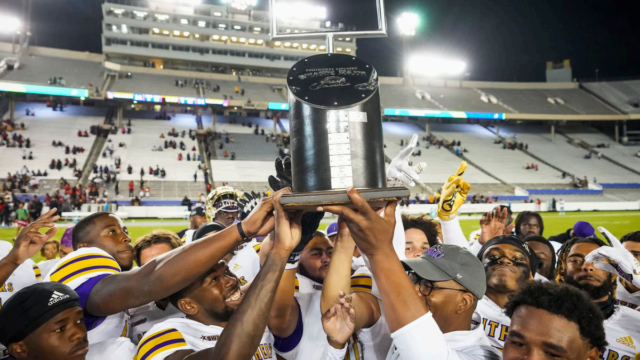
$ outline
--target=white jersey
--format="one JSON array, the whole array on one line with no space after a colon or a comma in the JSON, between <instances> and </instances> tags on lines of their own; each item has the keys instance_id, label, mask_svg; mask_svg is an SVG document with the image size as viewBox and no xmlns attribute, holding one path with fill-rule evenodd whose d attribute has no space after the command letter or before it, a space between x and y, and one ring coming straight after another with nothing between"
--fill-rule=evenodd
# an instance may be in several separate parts
<instances>
[{"instance_id":1,"label":"white jersey","mask_svg":"<svg viewBox=\"0 0 640 360\"><path fill-rule=\"evenodd\" d=\"M86 305L89 295L98 282L105 277L120 273L121 269L115 259L104 251L95 247L85 247L72 252L62 259L58 260L44 280L62 283L74 289L79 294L81 307L85 310L84 322L88 333L89 349L88 360L93 355L98 356L104 352L105 344L101 345L101 352L96 351L94 345L104 341L109 341L113 342L120 337L125 337L128 333L128 314L122 312L104 317L91 315L86 313Z\"/></svg>"},{"instance_id":2,"label":"white jersey","mask_svg":"<svg viewBox=\"0 0 640 360\"><path fill-rule=\"evenodd\" d=\"M147 332L138 345L137 351L134 360L161 360L180 350L192 350L196 352L214 347L224 329L221 327L213 325L205 325L196 321L184 318L174 318L155 325ZM270 359L276 360L276 356L273 348L273 335L266 328L255 355L251 359L256 360Z\"/></svg>"},{"instance_id":3,"label":"white jersey","mask_svg":"<svg viewBox=\"0 0 640 360\"><path fill-rule=\"evenodd\" d=\"M386 358L392 343L391 335L385 315L380 293L370 271L367 267L362 267L355 272L351 278L351 292L365 292L371 294L377 299L381 314L377 322L369 328L362 329L352 336L349 342L348 353L344 360L382 360Z\"/></svg>"},{"instance_id":4,"label":"white jersey","mask_svg":"<svg viewBox=\"0 0 640 360\"><path fill-rule=\"evenodd\" d=\"M322 360L322 350L326 343L326 335L323 329L321 319L321 302L322 285L298 273L295 280L295 298L299 306L300 314L299 323L292 335L285 339L276 338L276 350L281 357L288 360Z\"/></svg>"},{"instance_id":5,"label":"white jersey","mask_svg":"<svg viewBox=\"0 0 640 360\"><path fill-rule=\"evenodd\" d=\"M388 360L408 360L421 359L454 360L502 360L502 354L494 348L480 326L472 326L470 331L456 331L443 334L434 319L431 313L428 313L392 334L393 344L387 357Z\"/></svg>"},{"instance_id":6,"label":"white jersey","mask_svg":"<svg viewBox=\"0 0 640 360\"><path fill-rule=\"evenodd\" d=\"M191 230L186 230L186 231L181 240L182 245L185 245L190 243L193 242L193 237L196 231L197 230L193 230L189 229Z\"/></svg>"},{"instance_id":7,"label":"white jersey","mask_svg":"<svg viewBox=\"0 0 640 360\"><path fill-rule=\"evenodd\" d=\"M477 230L471 232L469 236L469 243L476 242L477 242L481 234L481 229L477 229Z\"/></svg>"},{"instance_id":8,"label":"white jersey","mask_svg":"<svg viewBox=\"0 0 640 360\"><path fill-rule=\"evenodd\" d=\"M624 286L621 282L621 280L618 276L618 282L616 290L616 303L620 305L628 307L632 309L637 309L640 305L640 291L636 291L635 293L630 293Z\"/></svg>"},{"instance_id":9,"label":"white jersey","mask_svg":"<svg viewBox=\"0 0 640 360\"><path fill-rule=\"evenodd\" d=\"M489 340L494 347L501 351L502 351L510 326L510 318L505 314L504 309L501 308L485 295L481 300L479 300L472 320L472 324L477 325L481 324Z\"/></svg>"},{"instance_id":10,"label":"white jersey","mask_svg":"<svg viewBox=\"0 0 640 360\"><path fill-rule=\"evenodd\" d=\"M130 317L129 321L130 327L128 336L134 345L138 345L145 333L155 325L173 318L183 318L186 316L177 309L169 302L164 310L159 307L155 301L128 311Z\"/></svg>"},{"instance_id":11,"label":"white jersey","mask_svg":"<svg viewBox=\"0 0 640 360\"><path fill-rule=\"evenodd\" d=\"M32 285L41 280L41 273L39 268L32 259L27 259L26 261L16 268L16 270L12 273L4 284L0 284L0 307L1 309L4 303L17 292L24 288ZM0 241L0 259L6 257L13 248L13 244L6 241ZM0 359L8 358L9 355L4 346L0 343Z\"/></svg>"},{"instance_id":12,"label":"white jersey","mask_svg":"<svg viewBox=\"0 0 640 360\"><path fill-rule=\"evenodd\" d=\"M640 351L640 312L628 308L623 306L616 306L615 310L613 315L604 321L604 327L606 338L608 344L606 348L605 353L600 356L601 359L633 360L635 355Z\"/></svg>"},{"instance_id":13,"label":"white jersey","mask_svg":"<svg viewBox=\"0 0 640 360\"><path fill-rule=\"evenodd\" d=\"M46 260L42 261L37 264L40 269L42 274L46 276L60 259L52 259L50 260Z\"/></svg>"},{"instance_id":14,"label":"white jersey","mask_svg":"<svg viewBox=\"0 0 640 360\"><path fill-rule=\"evenodd\" d=\"M260 258L259 253L261 248L261 244L254 240L241 247L230 261L228 265L231 272L233 272L237 277L242 285L249 283L255 278L260 270Z\"/></svg>"}]
</instances>

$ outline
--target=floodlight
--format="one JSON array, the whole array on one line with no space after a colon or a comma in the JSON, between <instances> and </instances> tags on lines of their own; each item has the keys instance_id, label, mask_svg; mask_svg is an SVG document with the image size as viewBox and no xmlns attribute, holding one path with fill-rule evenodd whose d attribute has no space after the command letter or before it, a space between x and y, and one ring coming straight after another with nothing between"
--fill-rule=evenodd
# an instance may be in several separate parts
<instances>
[{"instance_id":1,"label":"floodlight","mask_svg":"<svg viewBox=\"0 0 640 360\"><path fill-rule=\"evenodd\" d=\"M241 26L237 25L234 25L233 29L234 28L236 30L241 30Z\"/></svg>"},{"instance_id":2,"label":"floodlight","mask_svg":"<svg viewBox=\"0 0 640 360\"><path fill-rule=\"evenodd\" d=\"M463 74L466 68L466 64L462 61L437 57L418 55L409 59L407 67L409 71L417 75L430 76L428 77L441 76L458 76Z\"/></svg>"},{"instance_id":3,"label":"floodlight","mask_svg":"<svg viewBox=\"0 0 640 360\"><path fill-rule=\"evenodd\" d=\"M188 19L184 19L184 18L180 20L181 24L186 25L190 24L189 23L189 20Z\"/></svg>"},{"instance_id":4,"label":"floodlight","mask_svg":"<svg viewBox=\"0 0 640 360\"><path fill-rule=\"evenodd\" d=\"M148 15L149 14L145 11L140 11L134 10L133 13L138 17L144 17Z\"/></svg>"},{"instance_id":5,"label":"floodlight","mask_svg":"<svg viewBox=\"0 0 640 360\"><path fill-rule=\"evenodd\" d=\"M219 35L213 35L213 40L217 40L221 38L220 37Z\"/></svg>"},{"instance_id":6,"label":"floodlight","mask_svg":"<svg viewBox=\"0 0 640 360\"><path fill-rule=\"evenodd\" d=\"M190 32L186 31L184 32L183 33L184 36L189 36Z\"/></svg>"},{"instance_id":7,"label":"floodlight","mask_svg":"<svg viewBox=\"0 0 640 360\"><path fill-rule=\"evenodd\" d=\"M164 30L163 33L165 35L169 35L169 31L168 30Z\"/></svg>"},{"instance_id":8,"label":"floodlight","mask_svg":"<svg viewBox=\"0 0 640 360\"><path fill-rule=\"evenodd\" d=\"M198 21L198 26L201 27L206 27L206 21Z\"/></svg>"},{"instance_id":9,"label":"floodlight","mask_svg":"<svg viewBox=\"0 0 640 360\"><path fill-rule=\"evenodd\" d=\"M398 24L401 35L406 36L414 36L416 33L416 29L419 23L419 16L414 13L403 13L398 19Z\"/></svg>"},{"instance_id":10,"label":"floodlight","mask_svg":"<svg viewBox=\"0 0 640 360\"><path fill-rule=\"evenodd\" d=\"M254 39L249 39L249 43L252 44L253 44L257 41Z\"/></svg>"},{"instance_id":11,"label":"floodlight","mask_svg":"<svg viewBox=\"0 0 640 360\"><path fill-rule=\"evenodd\" d=\"M155 33L159 33L161 31L157 28L153 28L153 32Z\"/></svg>"},{"instance_id":12,"label":"floodlight","mask_svg":"<svg viewBox=\"0 0 640 360\"><path fill-rule=\"evenodd\" d=\"M221 39L222 41L226 41L228 38L228 36L222 36Z\"/></svg>"},{"instance_id":13,"label":"floodlight","mask_svg":"<svg viewBox=\"0 0 640 360\"><path fill-rule=\"evenodd\" d=\"M280 46L282 43L279 41L277 41L273 44L276 46Z\"/></svg>"},{"instance_id":14,"label":"floodlight","mask_svg":"<svg viewBox=\"0 0 640 360\"><path fill-rule=\"evenodd\" d=\"M174 30L173 33L175 35L180 35L180 31L176 30Z\"/></svg>"},{"instance_id":15,"label":"floodlight","mask_svg":"<svg viewBox=\"0 0 640 360\"><path fill-rule=\"evenodd\" d=\"M222 13L221 12L217 12L217 11L213 13L213 15L218 17L222 16Z\"/></svg>"},{"instance_id":16,"label":"floodlight","mask_svg":"<svg viewBox=\"0 0 640 360\"><path fill-rule=\"evenodd\" d=\"M246 38L242 37L239 39L239 42L244 43L246 42Z\"/></svg>"},{"instance_id":17,"label":"floodlight","mask_svg":"<svg viewBox=\"0 0 640 360\"><path fill-rule=\"evenodd\" d=\"M0 32L7 32L9 33L17 31L21 28L21 23L19 19L17 18L0 16Z\"/></svg>"},{"instance_id":18,"label":"floodlight","mask_svg":"<svg viewBox=\"0 0 640 360\"><path fill-rule=\"evenodd\" d=\"M264 42L264 40L257 40L257 44L263 44Z\"/></svg>"}]
</instances>

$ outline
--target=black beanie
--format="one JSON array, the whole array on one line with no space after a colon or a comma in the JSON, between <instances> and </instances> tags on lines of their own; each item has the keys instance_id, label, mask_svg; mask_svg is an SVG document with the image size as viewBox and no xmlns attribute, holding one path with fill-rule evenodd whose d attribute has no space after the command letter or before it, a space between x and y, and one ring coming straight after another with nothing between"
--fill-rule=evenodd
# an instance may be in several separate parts
<instances>
[{"instance_id":1,"label":"black beanie","mask_svg":"<svg viewBox=\"0 0 640 360\"><path fill-rule=\"evenodd\" d=\"M16 293L4 304L0 310L0 343L7 347L10 344L24 340L26 337L55 316L68 309L75 307L80 307L79 297L74 290L67 286L56 282L44 282L25 287Z\"/></svg>"},{"instance_id":2,"label":"black beanie","mask_svg":"<svg viewBox=\"0 0 640 360\"><path fill-rule=\"evenodd\" d=\"M539 263L537 256L535 254L529 247L520 237L512 235L508 236L499 236L492 239L486 242L482 247L479 252L477 256L481 261L484 253L488 248L494 245L503 244L508 244L516 247L522 251L529 259L531 274L534 277Z\"/></svg>"}]
</instances>

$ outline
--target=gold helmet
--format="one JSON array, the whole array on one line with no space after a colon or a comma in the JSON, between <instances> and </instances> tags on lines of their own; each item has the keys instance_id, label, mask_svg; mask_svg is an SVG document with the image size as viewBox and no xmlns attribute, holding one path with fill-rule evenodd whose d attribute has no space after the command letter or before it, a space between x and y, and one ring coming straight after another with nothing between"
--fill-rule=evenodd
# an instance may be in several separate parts
<instances>
[{"instance_id":1,"label":"gold helmet","mask_svg":"<svg viewBox=\"0 0 640 360\"><path fill-rule=\"evenodd\" d=\"M243 197L243 195L240 191L228 186L223 186L215 189L208 195L205 204L205 212L208 222L212 222L215 216L218 211L232 212L236 212L239 210L237 200Z\"/></svg>"}]
</instances>

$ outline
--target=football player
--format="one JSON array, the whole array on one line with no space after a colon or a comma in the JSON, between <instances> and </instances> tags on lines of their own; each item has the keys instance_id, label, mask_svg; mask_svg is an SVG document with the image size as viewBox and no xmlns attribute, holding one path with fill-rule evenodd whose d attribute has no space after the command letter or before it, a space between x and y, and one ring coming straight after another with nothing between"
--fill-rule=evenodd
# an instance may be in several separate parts
<instances>
[{"instance_id":1,"label":"football player","mask_svg":"<svg viewBox=\"0 0 640 360\"><path fill-rule=\"evenodd\" d=\"M224 186L217 188L208 195L205 204L205 210L207 218L207 222L217 222L227 227L231 226L238 218L239 212L238 199L243 197L242 193L228 186Z\"/></svg>"}]
</instances>

